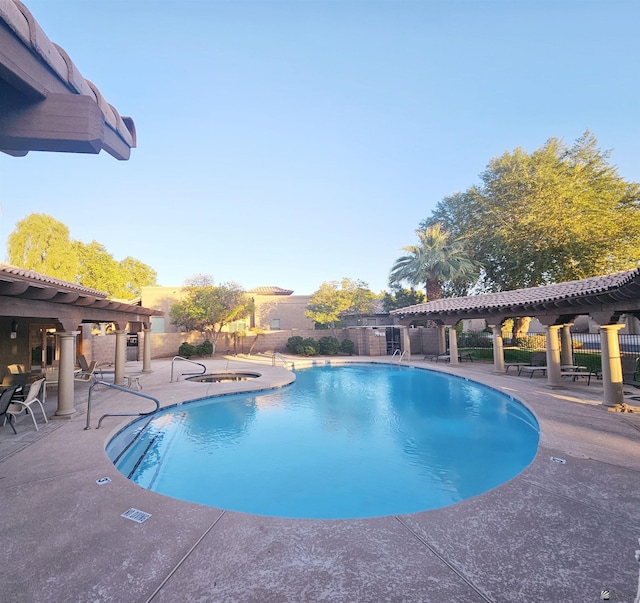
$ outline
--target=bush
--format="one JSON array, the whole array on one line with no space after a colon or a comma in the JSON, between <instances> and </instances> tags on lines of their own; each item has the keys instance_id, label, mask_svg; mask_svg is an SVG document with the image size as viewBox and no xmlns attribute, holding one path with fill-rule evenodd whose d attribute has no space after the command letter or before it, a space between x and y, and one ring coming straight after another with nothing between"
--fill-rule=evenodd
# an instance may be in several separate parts
<instances>
[{"instance_id":1,"label":"bush","mask_svg":"<svg viewBox=\"0 0 640 603\"><path fill-rule=\"evenodd\" d=\"M188 358L195 355L197 351L195 347L187 342L183 342L180 346L178 351L178 355Z\"/></svg>"},{"instance_id":2,"label":"bush","mask_svg":"<svg viewBox=\"0 0 640 603\"><path fill-rule=\"evenodd\" d=\"M291 353L297 353L297 349L301 344L303 342L303 338L300 336L293 336L288 339L286 344L287 350Z\"/></svg>"},{"instance_id":3,"label":"bush","mask_svg":"<svg viewBox=\"0 0 640 603\"><path fill-rule=\"evenodd\" d=\"M521 349L534 350L542 350L546 349L546 336L541 334L535 334L515 338L515 345Z\"/></svg>"},{"instance_id":4,"label":"bush","mask_svg":"<svg viewBox=\"0 0 640 603\"><path fill-rule=\"evenodd\" d=\"M295 350L296 353L303 356L314 356L318 354L318 349L319 345L317 341L312 338L307 338L302 340Z\"/></svg>"},{"instance_id":5,"label":"bush","mask_svg":"<svg viewBox=\"0 0 640 603\"><path fill-rule=\"evenodd\" d=\"M483 332L463 332L458 339L458 343L460 347L471 348L493 348L493 340L490 334Z\"/></svg>"},{"instance_id":6,"label":"bush","mask_svg":"<svg viewBox=\"0 0 640 603\"><path fill-rule=\"evenodd\" d=\"M318 343L319 345L319 353L325 355L334 355L338 353L340 346L338 340L334 337L325 336L321 338Z\"/></svg>"},{"instance_id":7,"label":"bush","mask_svg":"<svg viewBox=\"0 0 640 603\"><path fill-rule=\"evenodd\" d=\"M207 355L211 356L213 353L213 345L210 340L205 340L196 347L196 355L201 356Z\"/></svg>"},{"instance_id":8,"label":"bush","mask_svg":"<svg viewBox=\"0 0 640 603\"><path fill-rule=\"evenodd\" d=\"M354 354L355 350L355 346L354 342L348 339L345 339L341 342L340 347L340 351L349 355L350 355Z\"/></svg>"}]
</instances>

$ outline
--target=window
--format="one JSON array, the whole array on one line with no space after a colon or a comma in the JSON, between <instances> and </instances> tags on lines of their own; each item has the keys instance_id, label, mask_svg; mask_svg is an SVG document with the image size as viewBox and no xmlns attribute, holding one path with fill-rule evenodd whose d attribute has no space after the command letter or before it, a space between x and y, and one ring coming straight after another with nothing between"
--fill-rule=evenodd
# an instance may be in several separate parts
<instances>
[{"instance_id":1,"label":"window","mask_svg":"<svg viewBox=\"0 0 640 603\"><path fill-rule=\"evenodd\" d=\"M271 319L270 322L270 330L280 330L280 319Z\"/></svg>"}]
</instances>

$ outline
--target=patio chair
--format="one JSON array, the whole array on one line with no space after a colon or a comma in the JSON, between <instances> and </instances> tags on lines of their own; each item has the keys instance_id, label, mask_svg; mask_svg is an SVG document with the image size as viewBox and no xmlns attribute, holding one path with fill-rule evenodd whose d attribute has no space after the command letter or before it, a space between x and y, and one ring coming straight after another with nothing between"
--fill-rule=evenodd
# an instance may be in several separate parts
<instances>
[{"instance_id":1,"label":"patio chair","mask_svg":"<svg viewBox=\"0 0 640 603\"><path fill-rule=\"evenodd\" d=\"M97 368L97 361L92 361L86 368L82 370L74 376L74 381L80 381L87 382L96 380L95 372Z\"/></svg>"},{"instance_id":2,"label":"patio chair","mask_svg":"<svg viewBox=\"0 0 640 603\"><path fill-rule=\"evenodd\" d=\"M10 373L5 375L0 386L0 387L5 388L15 386L15 390L14 397L24 397L24 388L26 387L28 375L24 373Z\"/></svg>"},{"instance_id":3,"label":"patio chair","mask_svg":"<svg viewBox=\"0 0 640 603\"><path fill-rule=\"evenodd\" d=\"M48 421L42 403L38 396L46 379L42 378L30 384L29 390L24 400L16 399L17 398L12 399L7 410L7 413L17 415L24 411L31 415L36 431L39 430L35 417L35 415L31 407L36 403L40 406L44 421L46 424Z\"/></svg>"},{"instance_id":4,"label":"patio chair","mask_svg":"<svg viewBox=\"0 0 640 603\"><path fill-rule=\"evenodd\" d=\"M13 415L7 412L9 406L12 402L12 398L18 386L8 386L0 395L0 418L4 418L3 425L8 421L14 433L17 434L15 427L13 423Z\"/></svg>"},{"instance_id":5,"label":"patio chair","mask_svg":"<svg viewBox=\"0 0 640 603\"><path fill-rule=\"evenodd\" d=\"M89 364L86 359L84 355L78 353L77 358L77 363L80 368L83 372L87 372L89 369Z\"/></svg>"}]
</instances>

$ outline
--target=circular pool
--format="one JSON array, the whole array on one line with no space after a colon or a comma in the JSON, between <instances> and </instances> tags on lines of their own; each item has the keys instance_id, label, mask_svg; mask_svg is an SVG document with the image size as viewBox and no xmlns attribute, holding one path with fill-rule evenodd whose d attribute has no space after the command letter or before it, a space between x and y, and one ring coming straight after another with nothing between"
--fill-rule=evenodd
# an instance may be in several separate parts
<instances>
[{"instance_id":1,"label":"circular pool","mask_svg":"<svg viewBox=\"0 0 640 603\"><path fill-rule=\"evenodd\" d=\"M238 372L226 372L224 373L208 373L187 377L186 380L198 382L212 383L213 382L230 382L243 381L253 379L260 377L260 373Z\"/></svg>"},{"instance_id":2,"label":"circular pool","mask_svg":"<svg viewBox=\"0 0 640 603\"><path fill-rule=\"evenodd\" d=\"M230 510L269 516L331 519L372 517L416 512L448 506L496 487L520 473L535 458L540 432L535 418L522 404L495 390L462 378L424 369L373 364L353 364L336 367L315 367L298 371L293 385L265 392L217 397L171 407L131 424L114 438L106 450L120 472L144 488L177 498Z\"/></svg>"}]
</instances>

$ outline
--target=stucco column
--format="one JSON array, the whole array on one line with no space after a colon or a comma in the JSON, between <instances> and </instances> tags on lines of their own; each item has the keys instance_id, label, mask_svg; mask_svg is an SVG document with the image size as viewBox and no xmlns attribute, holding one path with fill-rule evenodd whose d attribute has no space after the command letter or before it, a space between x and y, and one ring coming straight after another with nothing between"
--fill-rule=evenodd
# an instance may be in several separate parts
<instances>
[{"instance_id":1,"label":"stucco column","mask_svg":"<svg viewBox=\"0 0 640 603\"><path fill-rule=\"evenodd\" d=\"M600 332L602 363L603 396L603 405L609 408L614 409L624 402L622 366L621 361L619 344L618 331L626 325L623 324L609 324L600 326Z\"/></svg>"},{"instance_id":2,"label":"stucco column","mask_svg":"<svg viewBox=\"0 0 640 603\"><path fill-rule=\"evenodd\" d=\"M446 335L445 331L446 327L442 324L438 324L438 355L446 354L446 348L447 350L446 341Z\"/></svg>"},{"instance_id":3,"label":"stucco column","mask_svg":"<svg viewBox=\"0 0 640 603\"><path fill-rule=\"evenodd\" d=\"M143 340L143 366L142 373L148 373L152 372L151 367L151 328L143 327L143 331L144 335Z\"/></svg>"},{"instance_id":4,"label":"stucco column","mask_svg":"<svg viewBox=\"0 0 640 603\"><path fill-rule=\"evenodd\" d=\"M79 331L57 332L56 334L59 338L59 351L60 349L58 380L58 406L53 418L64 419L69 419L76 411L74 404L74 395L75 397L74 384L75 350L76 337Z\"/></svg>"},{"instance_id":5,"label":"stucco column","mask_svg":"<svg viewBox=\"0 0 640 603\"><path fill-rule=\"evenodd\" d=\"M493 346L494 368L494 372L501 373L505 372L503 341L501 332L502 328L500 323L497 325L488 325L492 328L493 334Z\"/></svg>"},{"instance_id":6,"label":"stucco column","mask_svg":"<svg viewBox=\"0 0 640 603\"><path fill-rule=\"evenodd\" d=\"M116 338L115 355L115 361L114 384L119 385L124 385L124 377L126 357L126 352L127 330L116 330L115 333Z\"/></svg>"},{"instance_id":7,"label":"stucco column","mask_svg":"<svg viewBox=\"0 0 640 603\"><path fill-rule=\"evenodd\" d=\"M455 326L449 326L449 344L450 364L459 364L458 350L457 339L457 334Z\"/></svg>"},{"instance_id":8,"label":"stucco column","mask_svg":"<svg viewBox=\"0 0 640 603\"><path fill-rule=\"evenodd\" d=\"M546 354L547 376L547 383L549 387L556 389L563 388L561 377L560 352L559 339L558 335L562 325L553 325L549 326L545 326L546 334Z\"/></svg>"},{"instance_id":9,"label":"stucco column","mask_svg":"<svg viewBox=\"0 0 640 603\"><path fill-rule=\"evenodd\" d=\"M561 334L561 365L566 365L571 366L574 364L573 359L573 355L571 333L570 329L573 323L569 323L562 325Z\"/></svg>"}]
</instances>

